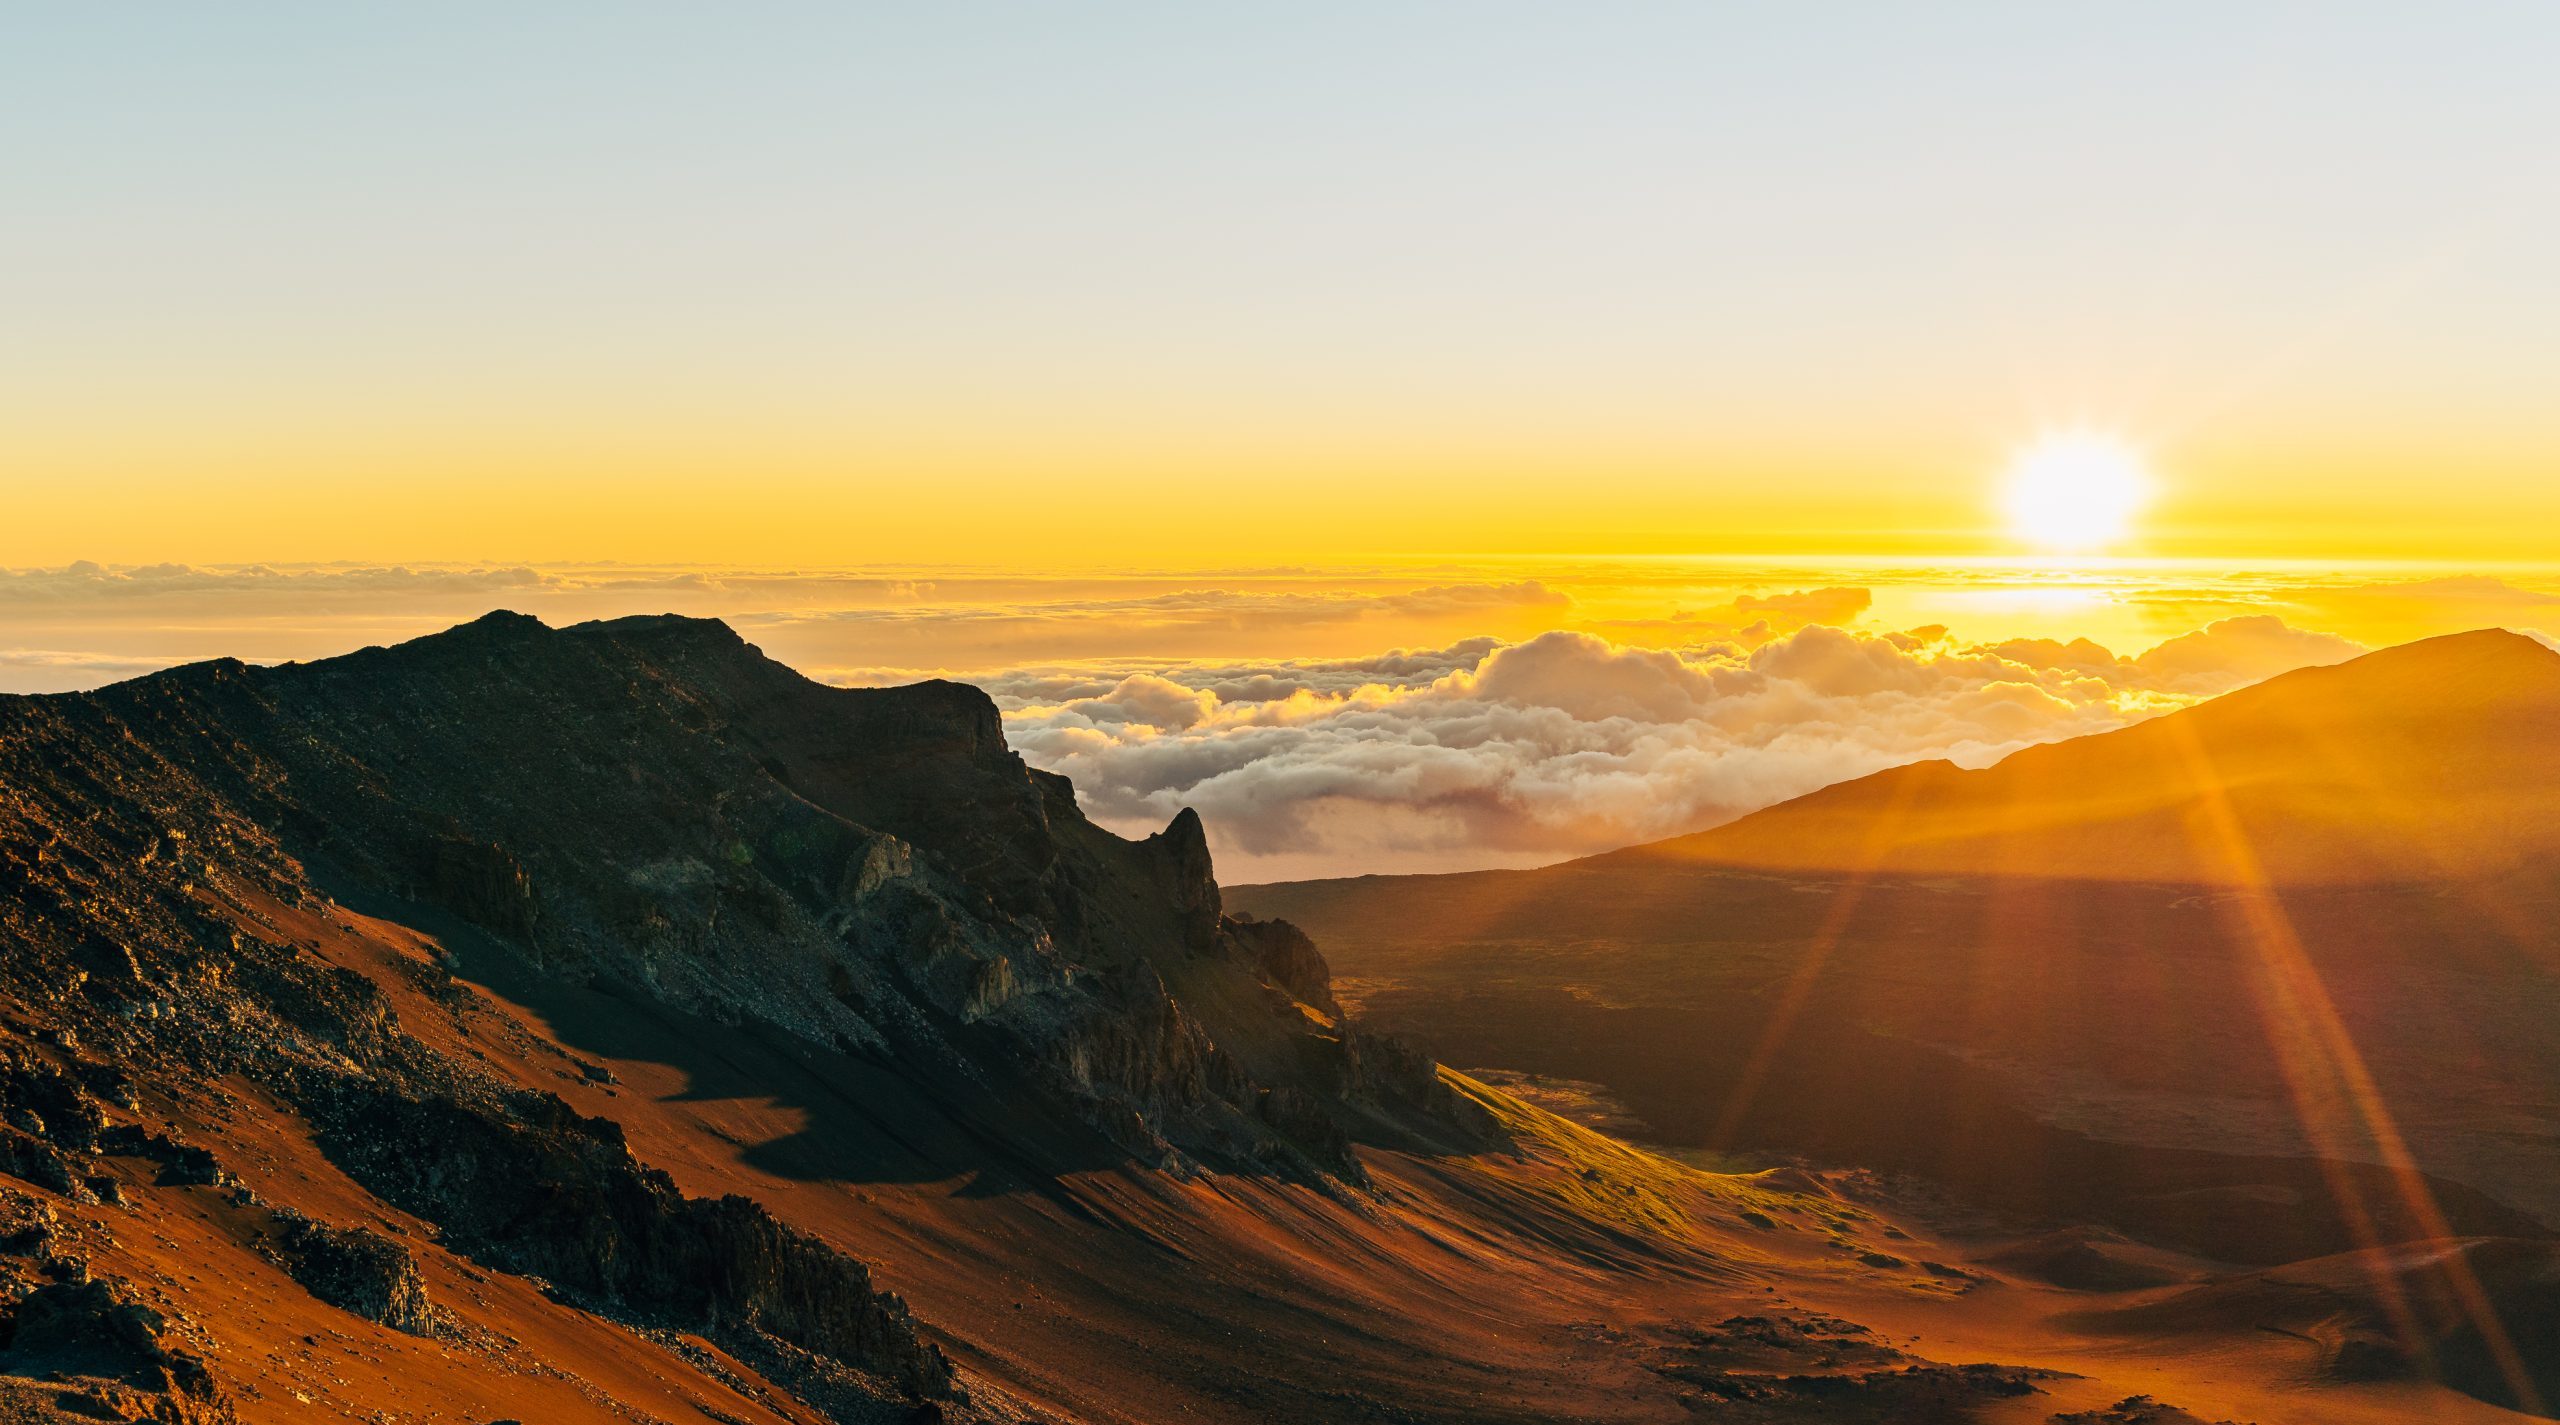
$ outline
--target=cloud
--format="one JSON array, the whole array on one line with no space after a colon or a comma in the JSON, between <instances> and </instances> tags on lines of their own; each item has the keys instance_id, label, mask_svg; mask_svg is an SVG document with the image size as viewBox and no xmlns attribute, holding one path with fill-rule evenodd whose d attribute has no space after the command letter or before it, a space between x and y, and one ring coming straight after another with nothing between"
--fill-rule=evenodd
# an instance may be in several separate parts
<instances>
[{"instance_id":1,"label":"cloud","mask_svg":"<svg viewBox=\"0 0 2560 1425\"><path fill-rule=\"evenodd\" d=\"M1010 740L1032 763L1073 777L1092 815L1130 832L1155 828L1186 804L1206 818L1226 880L1540 862L1683 833L1882 767L1935 756L1978 767L2026 745L2110 729L2286 669L2353 656L2358 645L2260 616L2229 619L2127 659L2087 640L1958 644L1938 630L1874 634L1814 624L1749 647L1741 641L1649 649L1574 631L1345 660L1125 671L1107 681L1067 670L1029 670L983 681L1005 709Z\"/></svg>"},{"instance_id":2,"label":"cloud","mask_svg":"<svg viewBox=\"0 0 2560 1425\"><path fill-rule=\"evenodd\" d=\"M86 560L55 569L0 570L0 599L13 603L113 604L190 597L244 597L278 593L310 596L355 594L411 597L427 594L461 594L475 597L570 586L570 581L526 567L413 569L405 566L329 566L284 570L261 565L212 569L176 563L112 568Z\"/></svg>"},{"instance_id":3,"label":"cloud","mask_svg":"<svg viewBox=\"0 0 2560 1425\"><path fill-rule=\"evenodd\" d=\"M2486 627L2522 628L2549 620L2560 603L2560 591L2526 587L2492 575L2464 574L2383 582L2306 581L2275 575L2240 575L2208 588L2161 587L2129 596L2172 622L2238 611L2269 613L2297 626L2311 624L2345 630L2376 646Z\"/></svg>"},{"instance_id":4,"label":"cloud","mask_svg":"<svg viewBox=\"0 0 2560 1425\"><path fill-rule=\"evenodd\" d=\"M1753 642L1814 624L1844 626L1857 622L1873 608L1873 593L1864 586L1829 586L1768 594L1743 592L1724 602L1695 608L1680 608L1663 617L1621 618L1602 621L1593 627L1622 638L1692 638L1721 635L1736 636Z\"/></svg>"},{"instance_id":5,"label":"cloud","mask_svg":"<svg viewBox=\"0 0 2560 1425\"><path fill-rule=\"evenodd\" d=\"M1497 651L1475 668L1451 673L1434 690L1445 696L1481 702L1553 708L1585 723L1617 719L1670 723L1699 715L1718 694L1718 675L1748 678L1712 662L1694 662L1670 651L1619 646L1592 634L1557 630Z\"/></svg>"},{"instance_id":6,"label":"cloud","mask_svg":"<svg viewBox=\"0 0 2560 1425\"><path fill-rule=\"evenodd\" d=\"M227 655L258 662L321 657L418 636L505 606L559 624L638 613L676 612L724 618L783 662L838 681L905 681L921 676L974 674L1040 660L1096 671L1129 659L1120 676L1192 657L1273 658L1346 653L1393 644L1453 644L1475 634L1517 638L1571 620L1574 598L1540 579L1450 568L1401 569L1044 572L893 567L852 570L738 570L609 565L447 567L390 565L111 566L85 561L53 568L0 570L0 647L97 649L118 663L57 662L49 676L29 668L14 687L56 690L96 684L135 669Z\"/></svg>"},{"instance_id":7,"label":"cloud","mask_svg":"<svg viewBox=\"0 0 2560 1425\"><path fill-rule=\"evenodd\" d=\"M882 683L956 675L990 688L1027 758L1073 777L1093 814L1123 831L1154 830L1184 804L1204 813L1229 879L1534 863L1687 831L1882 766L1936 756L1976 766L2035 742L2103 730L2288 669L2353 656L2359 644L2306 629L2540 623L2560 597L2473 575L2384 585L2238 573L2172 587L2127 582L2087 591L2093 610L2119 599L2134 625L2181 633L2130 659L2087 639L1976 640L2006 606L1974 595L2049 592L2036 578L1988 582L1968 570L1860 570L1860 584L1828 582L1820 572L1642 563L1577 566L1570 588L1501 564L1417 569L1034 572L898 567L846 571L732 570L623 566L74 566L0 572L0 692L87 687L201 657L310 658L419 635L504 605L559 623L661 610L724 617L781 661L839 683ZM1936 625L1878 631L1879 610L1913 621L1956 614L1964 634Z\"/></svg>"},{"instance_id":8,"label":"cloud","mask_svg":"<svg viewBox=\"0 0 2560 1425\"><path fill-rule=\"evenodd\" d=\"M1854 621L1873 603L1869 590L1852 586L1735 594L1728 583L1681 582L1679 593L1711 588L1720 600L1654 620L1588 616L1581 596L1539 578L1486 578L1423 583L1370 570L1349 578L1285 570L1186 582L1126 576L997 597L982 588L902 605L811 608L746 616L740 627L797 653L824 647L857 647L873 661L861 664L794 658L842 681L873 681L931 671L966 675L990 669L1020 670L1030 658L1056 660L1078 669L1163 669L1169 660L1259 655L1288 662L1295 678L1318 671L1296 656L1419 634L1439 634L1460 650L1522 639L1556 627L1579 627L1645 643L1688 643L1710 638L1762 639L1813 622ZM1621 586L1604 581L1592 586L1613 604L1662 596L1647 583ZM1422 649L1406 657L1440 657L1446 649Z\"/></svg>"},{"instance_id":9,"label":"cloud","mask_svg":"<svg viewBox=\"0 0 2560 1425\"><path fill-rule=\"evenodd\" d=\"M0 650L0 693L50 692L72 687L90 687L148 674L171 665L172 659L101 652L20 648Z\"/></svg>"},{"instance_id":10,"label":"cloud","mask_svg":"<svg viewBox=\"0 0 2560 1425\"><path fill-rule=\"evenodd\" d=\"M2336 592L2335 598L2392 599L2504 609L2537 608L2560 603L2560 594L2522 588L2490 575L2456 575L2386 584L2361 585Z\"/></svg>"},{"instance_id":11,"label":"cloud","mask_svg":"<svg viewBox=\"0 0 2560 1425\"><path fill-rule=\"evenodd\" d=\"M774 636L807 645L852 644L897 667L999 668L1032 657L1212 656L1303 647L1311 637L1333 643L1366 629L1388 638L1414 630L1473 633L1488 626L1525 631L1562 621L1573 607L1572 597L1536 579L1338 589L1299 579L1274 586L1212 584L1090 597L1048 597L1036 601L936 602L754 614L740 621L749 637Z\"/></svg>"},{"instance_id":12,"label":"cloud","mask_svg":"<svg viewBox=\"0 0 2560 1425\"><path fill-rule=\"evenodd\" d=\"M2132 661L2161 689L2211 695L2298 667L2334 665L2367 651L2363 645L2335 635L2292 628L2275 615L2251 615L2220 620L2199 631L2167 640Z\"/></svg>"},{"instance_id":13,"label":"cloud","mask_svg":"<svg viewBox=\"0 0 2560 1425\"><path fill-rule=\"evenodd\" d=\"M1865 614L1873 604L1871 591L1856 587L1829 587L1764 596L1746 593L1736 597L1731 605L1735 612L1749 620L1798 623L1846 624Z\"/></svg>"}]
</instances>

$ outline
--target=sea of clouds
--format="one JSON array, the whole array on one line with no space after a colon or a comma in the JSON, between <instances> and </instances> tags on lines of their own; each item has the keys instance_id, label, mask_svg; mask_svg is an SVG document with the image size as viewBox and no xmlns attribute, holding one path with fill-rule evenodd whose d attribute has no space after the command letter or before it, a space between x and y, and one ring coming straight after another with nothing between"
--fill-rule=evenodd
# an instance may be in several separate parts
<instances>
[{"instance_id":1,"label":"sea of clouds","mask_svg":"<svg viewBox=\"0 0 2560 1425\"><path fill-rule=\"evenodd\" d=\"M1830 783L1925 757L1979 767L2023 746L2113 729L2285 671L2354 656L2365 644L2315 628L2348 629L2374 645L2471 627L2549 625L2560 616L2560 581L2526 585L2479 573L2397 580L2271 572L2128 579L2098 592L2158 627L2197 629L2128 656L2084 640L1968 638L1939 627L1881 628L1880 600L2034 584L1920 568L1871 587L1744 571L1643 566L1580 570L1566 583L1493 569L1137 571L1074 573L910 568L780 571L588 566L100 566L0 571L0 693L82 688L217 654L278 662L401 640L508 606L555 623L663 610L725 618L769 654L827 682L876 685L944 675L980 684L999 700L1013 744L1031 764L1071 776L1092 815L1127 834L1154 830L1187 805L1203 813L1226 881L1541 863L1697 830Z\"/></svg>"},{"instance_id":2,"label":"sea of clouds","mask_svg":"<svg viewBox=\"0 0 2560 1425\"><path fill-rule=\"evenodd\" d=\"M2340 661L2364 650L2348 639L2295 629L2270 614L2230 618L2128 658L2083 640L1958 644L1938 629L1873 633L1825 625L1675 648L1629 646L1587 632L1555 631L1509 644L1485 638L1364 658L1119 671L1029 669L981 680L1005 710L1010 740L1032 764L1071 776L1097 819L1129 832L1154 828L1188 805L1206 818L1226 881L1539 863L1697 830L1831 783L1926 757L1979 767L2028 745L2112 729L2292 668Z\"/></svg>"}]
</instances>

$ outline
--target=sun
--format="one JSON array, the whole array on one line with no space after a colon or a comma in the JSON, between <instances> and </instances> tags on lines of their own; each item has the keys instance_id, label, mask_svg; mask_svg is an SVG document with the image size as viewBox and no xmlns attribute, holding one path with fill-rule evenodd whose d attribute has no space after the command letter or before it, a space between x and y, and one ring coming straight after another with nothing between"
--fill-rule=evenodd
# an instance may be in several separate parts
<instances>
[{"instance_id":1,"label":"sun","mask_svg":"<svg viewBox=\"0 0 2560 1425\"><path fill-rule=\"evenodd\" d=\"M2018 451L2008 465L2003 482L2003 506L2013 532L2022 540L2051 551L2093 551L2120 543L2130 535L2134 518L2150 500L2154 483L2141 453L2124 439L2101 431L2068 430L2046 433Z\"/></svg>"}]
</instances>

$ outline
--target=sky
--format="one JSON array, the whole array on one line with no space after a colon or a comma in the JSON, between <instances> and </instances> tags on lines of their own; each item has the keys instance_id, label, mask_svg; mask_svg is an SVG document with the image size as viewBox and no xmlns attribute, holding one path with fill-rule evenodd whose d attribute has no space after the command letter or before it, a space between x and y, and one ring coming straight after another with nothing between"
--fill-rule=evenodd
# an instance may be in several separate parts
<instances>
[{"instance_id":1,"label":"sky","mask_svg":"<svg viewBox=\"0 0 2560 1425\"><path fill-rule=\"evenodd\" d=\"M2547 5L2038 4L1089 6L275 4L253 7L59 6L20 11L0 52L0 414L11 503L0 562L634 560L839 566L916 561L1085 566L1556 552L1935 554L2001 550L1984 491L2008 450L2056 421L2121 429L2165 472L2147 552L2204 557L2529 558L2560 502L2547 395L2560 371L2560 167L2548 162L2560 20Z\"/></svg>"},{"instance_id":2,"label":"sky","mask_svg":"<svg viewBox=\"0 0 2560 1425\"><path fill-rule=\"evenodd\" d=\"M2557 12L2542 4L1417 5L610 6L53 6L15 13L0 66L0 693L77 689L204 656L315 658L514 606L555 621L666 609L728 618L774 656L840 684L963 676L994 694L1025 757L1076 777L1089 811L1133 833L1199 805L1228 879L1535 863L1682 831L1915 756L1982 764L2022 745L2119 726L2290 668L2463 627L2558 628L2560 173ZM2071 541L2015 513L2018 473L2060 436L2126 455L2124 511L2090 526L2087 461L2051 472Z\"/></svg>"}]
</instances>

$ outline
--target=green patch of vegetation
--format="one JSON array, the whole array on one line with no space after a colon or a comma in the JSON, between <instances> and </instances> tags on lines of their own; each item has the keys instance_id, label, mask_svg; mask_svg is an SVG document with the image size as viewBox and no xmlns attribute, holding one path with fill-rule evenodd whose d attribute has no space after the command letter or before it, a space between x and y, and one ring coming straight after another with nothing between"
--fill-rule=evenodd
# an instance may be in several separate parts
<instances>
[{"instance_id":1,"label":"green patch of vegetation","mask_svg":"<svg viewBox=\"0 0 2560 1425\"><path fill-rule=\"evenodd\" d=\"M1451 1087L1492 1114L1521 1157L1555 1167L1551 1190L1576 1213L1645 1235L1685 1237L1691 1229L1693 1207L1711 1206L1723 1209L1716 1216L1776 1230L1774 1213L1837 1212L1842 1204L1770 1187L1751 1174L1710 1172L1635 1146L1570 1121L1445 1067L1441 1076Z\"/></svg>"}]
</instances>

